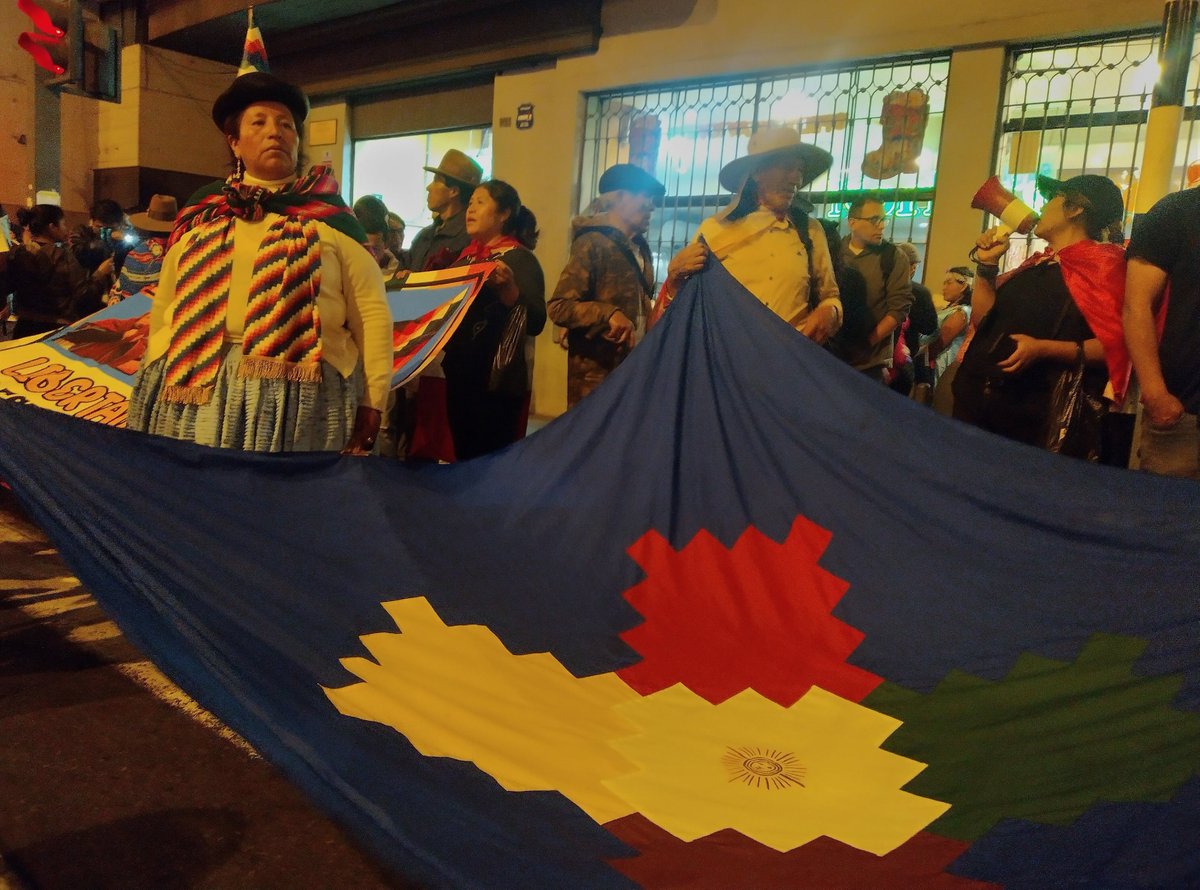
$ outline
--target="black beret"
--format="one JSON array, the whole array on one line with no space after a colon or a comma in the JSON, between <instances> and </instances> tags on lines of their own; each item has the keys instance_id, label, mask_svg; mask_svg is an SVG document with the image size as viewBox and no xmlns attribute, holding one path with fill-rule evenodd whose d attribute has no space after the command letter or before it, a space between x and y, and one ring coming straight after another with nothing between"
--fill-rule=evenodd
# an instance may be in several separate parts
<instances>
[{"instance_id":1,"label":"black beret","mask_svg":"<svg viewBox=\"0 0 1200 890\"><path fill-rule=\"evenodd\" d=\"M622 190L649 196L659 201L665 194L665 186L653 176L636 165L625 163L612 166L603 173L599 181L598 192L602 194L613 191Z\"/></svg>"}]
</instances>

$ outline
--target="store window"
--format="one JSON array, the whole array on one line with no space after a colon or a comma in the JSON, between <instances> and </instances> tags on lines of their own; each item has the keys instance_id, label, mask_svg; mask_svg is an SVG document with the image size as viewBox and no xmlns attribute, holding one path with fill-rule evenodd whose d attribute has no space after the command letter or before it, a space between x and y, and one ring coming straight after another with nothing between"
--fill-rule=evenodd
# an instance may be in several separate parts
<instances>
[{"instance_id":1,"label":"store window","mask_svg":"<svg viewBox=\"0 0 1200 890\"><path fill-rule=\"evenodd\" d=\"M1159 74L1157 33L1144 32L1014 48L1009 58L997 156L996 172L1009 190L1036 209L1045 202L1035 189L1038 173L1063 180L1086 172L1108 176L1122 189L1130 215L1135 202L1152 94ZM1200 129L1197 125L1197 107L1200 103L1200 53L1193 57L1188 83L1184 124L1180 136L1173 179L1178 189L1186 186L1190 175L1200 175ZM1014 246L1008 261L1019 260L1042 245L1031 239Z\"/></svg>"},{"instance_id":2,"label":"store window","mask_svg":"<svg viewBox=\"0 0 1200 890\"><path fill-rule=\"evenodd\" d=\"M749 136L766 121L799 127L802 137L833 153L833 168L806 191L816 214L842 222L849 202L863 191L879 192L889 216L887 238L912 241L923 254L932 208L949 66L948 55L758 75L750 77L626 89L588 95L581 169L580 211L594 199L599 178L606 168L618 162L634 163L651 172L666 185L667 195L648 235L660 281L671 256L690 240L701 221L727 203L731 196L719 187L720 167L746 152Z\"/></svg>"},{"instance_id":3,"label":"store window","mask_svg":"<svg viewBox=\"0 0 1200 890\"><path fill-rule=\"evenodd\" d=\"M389 209L399 214L406 223L406 244L410 243L418 231L432 222L432 216L426 205L426 187L433 175L422 168L427 166L436 167L447 149L455 148L475 159L483 169L485 179L491 175L491 127L484 127L368 139L354 141L352 193L354 199L371 194L380 196Z\"/></svg>"}]
</instances>

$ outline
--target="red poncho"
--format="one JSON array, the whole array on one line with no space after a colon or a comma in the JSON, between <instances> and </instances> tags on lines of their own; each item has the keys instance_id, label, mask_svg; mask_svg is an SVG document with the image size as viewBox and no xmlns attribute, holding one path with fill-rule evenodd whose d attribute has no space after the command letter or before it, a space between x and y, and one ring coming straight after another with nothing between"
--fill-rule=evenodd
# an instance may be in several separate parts
<instances>
[{"instance_id":1,"label":"red poncho","mask_svg":"<svg viewBox=\"0 0 1200 890\"><path fill-rule=\"evenodd\" d=\"M1103 345L1104 355L1115 400L1118 405L1123 401L1131 373L1131 360L1125 344L1122 317L1125 292L1126 265L1125 250L1121 245L1082 240L1055 252L1051 248L1033 255L1016 269L997 280L997 288L1011 276L1057 255L1067 289L1093 332Z\"/></svg>"}]
</instances>

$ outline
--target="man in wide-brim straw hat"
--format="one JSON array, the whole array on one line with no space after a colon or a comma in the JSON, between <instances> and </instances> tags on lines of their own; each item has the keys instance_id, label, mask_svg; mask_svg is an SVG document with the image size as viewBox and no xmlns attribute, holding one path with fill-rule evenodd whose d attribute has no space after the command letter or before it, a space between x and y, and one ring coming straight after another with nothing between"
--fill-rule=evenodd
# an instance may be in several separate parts
<instances>
[{"instance_id":1,"label":"man in wide-brim straw hat","mask_svg":"<svg viewBox=\"0 0 1200 890\"><path fill-rule=\"evenodd\" d=\"M841 327L842 307L824 229L795 205L797 190L812 183L832 166L832 156L821 148L802 142L798 132L790 126L764 125L750 137L747 154L728 163L720 172L720 184L735 194L731 203L701 224L694 242L674 257L668 270L667 298L685 278L702 267L710 251L733 276L770 309L802 333L822 344Z\"/></svg>"}]
</instances>

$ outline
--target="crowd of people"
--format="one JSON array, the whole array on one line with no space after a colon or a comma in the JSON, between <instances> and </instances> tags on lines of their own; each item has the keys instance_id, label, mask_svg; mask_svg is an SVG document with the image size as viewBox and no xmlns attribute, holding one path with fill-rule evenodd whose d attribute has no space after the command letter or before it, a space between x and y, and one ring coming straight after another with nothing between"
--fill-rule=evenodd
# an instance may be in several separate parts
<instances>
[{"instance_id":1,"label":"crowd of people","mask_svg":"<svg viewBox=\"0 0 1200 890\"><path fill-rule=\"evenodd\" d=\"M1128 244L1121 226L1126 211L1118 187L1102 175L1037 180L1046 202L1033 232L1048 248L1000 275L1012 230L999 225L963 246L970 262L946 270L937 297L914 279L921 257L914 246L884 239L888 219L882 198L867 192L850 203L845 235L833 221L816 219L800 192L828 171L834 158L787 126L763 125L719 176L731 198L671 260L660 288L645 235L666 188L646 170L619 163L602 174L597 200L571 224L570 257L550 292L536 255L537 221L512 184L483 177L482 167L462 151L450 150L430 172L426 203L436 219L405 247L404 222L373 195L346 206L327 167L303 169L300 130L310 108L304 92L268 73L241 75L214 103L212 118L228 144L233 173L179 208L165 195L131 219L112 202L97 203L89 225L68 233L61 208L43 204L22 212L23 246L7 255L4 273L18 313L17 337L52 330L138 290L153 294L148 346L136 378L129 417L131 428L211 445L260 451L334 449L357 455L375 452L382 430L395 443L410 442L420 420L412 392L389 393L393 331L384 288L401 287L411 274L482 262L495 267L441 357L445 416L459 461L495 451L525 434L534 338L550 320L568 353L567 396L572 407L603 383L668 307L683 283L714 258L778 317L870 379L968 423L1037 447L1122 466L1133 456L1143 469L1200 478L1200 190L1173 193L1138 219ZM1137 447L1131 441L1137 399L1146 405Z\"/></svg>"}]
</instances>

